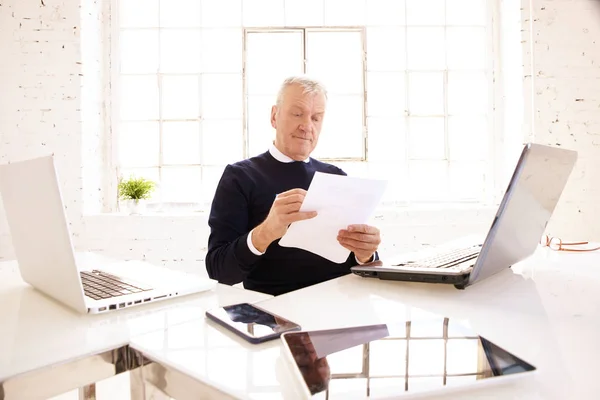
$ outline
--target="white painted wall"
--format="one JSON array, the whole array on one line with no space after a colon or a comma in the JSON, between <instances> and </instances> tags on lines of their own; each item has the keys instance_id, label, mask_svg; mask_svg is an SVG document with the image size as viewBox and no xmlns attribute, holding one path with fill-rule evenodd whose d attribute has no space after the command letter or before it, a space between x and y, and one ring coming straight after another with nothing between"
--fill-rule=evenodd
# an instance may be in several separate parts
<instances>
[{"instance_id":1,"label":"white painted wall","mask_svg":"<svg viewBox=\"0 0 600 400\"><path fill-rule=\"evenodd\" d=\"M100 215L103 184L101 165L108 155L103 124L107 106L100 99L108 90L100 67L106 58L106 46L93 46L98 37L108 38L98 30L107 6L99 6L99 0L85 0L82 8L73 1L39 1L1 0L0 12L0 163L51 153L56 154L62 187L77 249L98 251L124 259L142 259L183 270L203 272L208 231L206 214L159 216ZM525 123L516 137L532 138L530 126L535 126L535 140L541 143L560 144L580 151L581 159L557 212L550 225L551 232L566 238L600 240L600 227L594 221L594 205L600 201L600 139L599 84L600 72L593 63L600 60L595 41L598 34L596 14L590 12L593 1L533 1L533 12L529 12L529 1L523 0L522 29L523 52L525 56L525 83L533 86L533 114L530 92L525 99ZM488 228L495 209L381 209L374 222L381 228L384 240L382 254L412 249L424 244L435 244L473 231L480 232ZM14 258L4 214L0 207L0 260ZM92 28L82 34L82 20ZM85 95L81 92L82 76L86 86ZM82 37L86 46L81 50ZM533 53L533 65L528 58Z\"/></svg>"}]
</instances>

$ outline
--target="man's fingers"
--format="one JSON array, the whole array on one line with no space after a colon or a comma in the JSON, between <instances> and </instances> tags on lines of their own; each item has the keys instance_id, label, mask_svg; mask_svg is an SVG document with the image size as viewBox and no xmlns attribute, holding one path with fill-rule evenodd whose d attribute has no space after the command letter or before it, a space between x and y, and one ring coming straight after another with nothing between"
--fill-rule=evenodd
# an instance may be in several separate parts
<instances>
[{"instance_id":1,"label":"man's fingers","mask_svg":"<svg viewBox=\"0 0 600 400\"><path fill-rule=\"evenodd\" d=\"M278 214L283 216L289 214L293 213L298 212L301 206L301 203L294 203L290 204L280 205L276 208Z\"/></svg>"},{"instance_id":2,"label":"man's fingers","mask_svg":"<svg viewBox=\"0 0 600 400\"><path fill-rule=\"evenodd\" d=\"M350 232L354 232L370 234L374 234L378 233L378 229L375 227L369 225L363 224L355 224L353 225L349 225L348 227L348 231Z\"/></svg>"},{"instance_id":3,"label":"man's fingers","mask_svg":"<svg viewBox=\"0 0 600 400\"><path fill-rule=\"evenodd\" d=\"M275 204L279 205L284 204L298 203L302 203L304 199L305 196L300 194L293 194L283 197L279 197L275 200Z\"/></svg>"},{"instance_id":4,"label":"man's fingers","mask_svg":"<svg viewBox=\"0 0 600 400\"><path fill-rule=\"evenodd\" d=\"M378 235L374 234L357 233L353 232L341 231L339 236L345 238L352 239L363 242L379 243L380 241Z\"/></svg>"},{"instance_id":5,"label":"man's fingers","mask_svg":"<svg viewBox=\"0 0 600 400\"><path fill-rule=\"evenodd\" d=\"M376 251L378 246L374 243L358 241L358 240L346 238L340 238L339 240L340 242L344 247L349 246L357 250L369 250Z\"/></svg>"},{"instance_id":6,"label":"man's fingers","mask_svg":"<svg viewBox=\"0 0 600 400\"><path fill-rule=\"evenodd\" d=\"M289 214L286 219L290 223L313 218L317 215L317 211L312 211L308 212L300 212Z\"/></svg>"},{"instance_id":7,"label":"man's fingers","mask_svg":"<svg viewBox=\"0 0 600 400\"><path fill-rule=\"evenodd\" d=\"M303 189L297 188L296 189L292 189L281 193L277 195L277 198L284 198L295 195L302 195L303 197L306 195L307 191Z\"/></svg>"}]
</instances>

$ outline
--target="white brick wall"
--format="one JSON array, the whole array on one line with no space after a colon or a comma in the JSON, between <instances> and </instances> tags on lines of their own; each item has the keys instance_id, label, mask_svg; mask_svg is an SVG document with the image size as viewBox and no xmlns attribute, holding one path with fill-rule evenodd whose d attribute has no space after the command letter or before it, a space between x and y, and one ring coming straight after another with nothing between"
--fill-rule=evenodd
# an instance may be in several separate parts
<instances>
[{"instance_id":1,"label":"white brick wall","mask_svg":"<svg viewBox=\"0 0 600 400\"><path fill-rule=\"evenodd\" d=\"M103 46L80 51L80 40L91 41L108 37L98 31L107 6L101 7L98 1L86 0L82 11L77 2L47 2L46 7L34 1L1 0L0 12L0 161L5 162L55 152L59 161L58 166L77 249L91 250L126 259L144 259L179 269L202 272L208 234L206 215L186 216L148 216L140 217L95 215L103 201L100 189L104 187L99 166L108 154L102 123L107 114L106 105L99 100L107 90L100 66L107 54ZM534 124L536 141L574 148L581 152L581 160L550 228L553 233L576 239L585 238L600 240L600 228L593 221L592 208L600 199L600 191L596 188L600 172L599 99L600 70L596 70L594 61L600 61L595 42L598 32L596 15L591 13L592 1L534 1L532 32L530 28L529 1L523 0L523 39L526 73L530 66L530 31L533 37L535 104ZM381 210L374 222L381 227L384 240L383 253L412 249L423 244L433 244L475 231L480 232L488 228L494 210ZM0 209L0 259L13 257L4 216ZM82 96L80 74L84 74L89 90ZM530 119L525 121L523 136L530 138ZM525 101L525 114L531 115L530 98L527 94ZM91 29L80 34L82 18ZM86 111L83 125L80 110L83 106ZM531 74L525 82L531 84Z\"/></svg>"},{"instance_id":2,"label":"white brick wall","mask_svg":"<svg viewBox=\"0 0 600 400\"><path fill-rule=\"evenodd\" d=\"M600 240L600 219L598 215L600 198L600 3L590 0L534 0L531 14L525 15L526 47L531 43L529 32L533 41L533 73L526 78L527 84L534 86L534 111L535 142L562 146L579 151L579 161L548 228L548 232L573 240Z\"/></svg>"},{"instance_id":3,"label":"white brick wall","mask_svg":"<svg viewBox=\"0 0 600 400\"><path fill-rule=\"evenodd\" d=\"M80 10L77 2L67 1L51 1L45 6L39 1L2 0L0 9L0 162L6 162L55 153L68 214L75 236L81 232L81 155L80 78L81 73L80 54ZM11 258L12 252L4 212L0 212L0 257Z\"/></svg>"}]
</instances>

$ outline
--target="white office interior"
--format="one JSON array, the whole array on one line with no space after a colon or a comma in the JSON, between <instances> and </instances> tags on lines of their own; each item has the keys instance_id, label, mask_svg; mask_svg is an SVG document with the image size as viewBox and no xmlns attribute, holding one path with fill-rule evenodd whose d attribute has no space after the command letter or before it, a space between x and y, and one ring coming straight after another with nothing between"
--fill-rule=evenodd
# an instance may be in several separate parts
<instances>
[{"instance_id":1,"label":"white office interior","mask_svg":"<svg viewBox=\"0 0 600 400\"><path fill-rule=\"evenodd\" d=\"M200 293L100 315L80 315L23 281L4 205L0 202L0 321L0 367L0 399L303 398L303 383L285 355L280 338L254 346L205 320L206 310L240 302L265 303L266 309L312 330L358 326L390 320L404 325L402 348L395 357L391 345L382 358L397 359L403 366L390 377L365 361L378 352L355 354L358 364L341 362L331 393L387 394L400 399L410 385L436 388L428 398L452 398L453 383L470 383L457 398L505 398L528 392L532 398L596 398L600 385L594 374L594 354L598 355L600 259L600 222L596 214L600 200L600 53L597 43L600 31L600 3L583 0L0 0L0 166L52 155L74 252L172 270L208 279L205 262L210 231L208 221L213 195L226 165L267 152L275 136L269 117L282 80L291 75L307 75L320 80L329 90L326 117L314 158L342 168L351 177L386 180L388 186L368 221L382 232L378 253L381 261L431 248L463 236L488 233L525 144L531 143L577 152L576 162L544 231L553 243L541 241L523 262L462 291L447 285L366 279L352 274L277 297L220 284ZM450 371L453 321L460 320L482 335L535 366L534 375L500 385L479 385L479 375ZM421 334L403 323L442 316L437 341L440 371L429 376L424 348L409 348L407 337ZM123 180L141 177L153 183L153 189L139 207L121 196ZM114 358L126 346L149 364L120 370ZM35 184L24 177L20 185Z\"/></svg>"}]
</instances>

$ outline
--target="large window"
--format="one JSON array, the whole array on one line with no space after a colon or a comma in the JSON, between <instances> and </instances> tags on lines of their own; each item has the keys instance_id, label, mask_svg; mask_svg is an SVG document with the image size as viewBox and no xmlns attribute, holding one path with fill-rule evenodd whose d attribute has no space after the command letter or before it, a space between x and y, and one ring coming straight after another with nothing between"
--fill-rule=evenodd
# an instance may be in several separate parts
<instances>
[{"instance_id":1,"label":"large window","mask_svg":"<svg viewBox=\"0 0 600 400\"><path fill-rule=\"evenodd\" d=\"M455 201L485 201L493 186L494 105L492 27L486 0L119 0L113 16L114 36L112 58L113 72L113 128L120 176L146 176L160 183L153 200L158 204L189 204L202 207L209 203L225 164L266 151L274 136L269 120L280 82L288 75L306 73L322 80L329 90L330 98L320 142L313 156L335 163L353 175L385 178L391 180L386 200L398 202Z\"/></svg>"}]
</instances>

